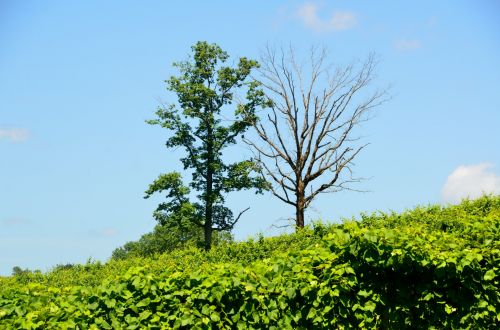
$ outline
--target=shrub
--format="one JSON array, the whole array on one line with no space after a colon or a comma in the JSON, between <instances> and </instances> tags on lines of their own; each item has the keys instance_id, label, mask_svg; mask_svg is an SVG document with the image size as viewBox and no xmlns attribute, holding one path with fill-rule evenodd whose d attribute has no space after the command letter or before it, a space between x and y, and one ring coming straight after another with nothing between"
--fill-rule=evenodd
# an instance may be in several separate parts
<instances>
[{"instance_id":1,"label":"shrub","mask_svg":"<svg viewBox=\"0 0 500 330\"><path fill-rule=\"evenodd\" d=\"M0 328L38 329L51 328L107 329L118 328L214 328L218 329L249 328L283 329L288 328L321 329L344 328L467 328L496 329L500 324L500 197L487 196L475 201L466 201L460 205L447 207L429 206L401 213L364 215L360 222L348 221L340 225L321 225L289 235L223 244L208 253L192 247L149 258L119 260L97 267L90 265L89 270L108 275L106 280L94 286L48 286L33 282L3 289L0 293ZM75 267L54 272L76 271Z\"/></svg>"}]
</instances>

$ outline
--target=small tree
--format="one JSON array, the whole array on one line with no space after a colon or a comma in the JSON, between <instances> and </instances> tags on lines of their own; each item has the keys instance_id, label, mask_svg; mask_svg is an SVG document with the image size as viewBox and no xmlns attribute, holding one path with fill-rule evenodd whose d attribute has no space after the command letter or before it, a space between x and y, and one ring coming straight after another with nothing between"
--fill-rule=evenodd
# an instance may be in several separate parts
<instances>
[{"instance_id":1,"label":"small tree","mask_svg":"<svg viewBox=\"0 0 500 330\"><path fill-rule=\"evenodd\" d=\"M254 116L253 126L257 134L257 141L245 140L255 152L257 160L261 165L266 176L273 184L270 188L275 197L295 208L296 214L296 228L304 227L304 212L318 194L353 188L348 185L361 180L352 176L353 160L368 144L356 144L359 139L354 133L359 124L367 120L372 109L387 100L385 90L377 90L371 93L365 93L365 89L373 80L375 63L373 54L357 69L352 65L334 70L329 66L325 65L326 51L318 52L312 49L308 67L304 68L296 61L293 50L277 52L268 47L262 58L259 82L263 88L260 100L266 113L260 121Z\"/></svg>"},{"instance_id":2,"label":"small tree","mask_svg":"<svg viewBox=\"0 0 500 330\"><path fill-rule=\"evenodd\" d=\"M256 188L259 193L266 187L266 182L259 176L251 176L258 168L250 159L227 165L222 158L222 151L227 147L236 143L236 138L251 127L257 103L256 82L246 81L252 70L258 66L257 62L244 57L240 58L236 67L222 66L230 57L218 45L199 42L192 47L193 55L192 60L173 64L180 70L180 75L171 77L167 82L169 90L177 94L178 106L172 105L166 108L159 108L156 114L158 119L148 120L149 124L162 126L174 133L166 142L168 148L183 147L187 155L181 159L185 170L192 170L192 179L189 185L183 185L180 172L173 172L160 175L148 188L145 199L156 193L166 191L168 201L160 204L154 213L154 217L162 225L170 225L183 226L188 222L204 228L204 247L210 250L213 230L230 230L248 208L242 211L235 217L230 209L224 206L225 194L236 190ZM247 90L245 103L239 103L234 107L232 119L228 119L229 110L234 101L235 92L243 89ZM190 189L198 192L197 202L190 202ZM223 126L223 121L230 122L227 126Z\"/></svg>"},{"instance_id":3,"label":"small tree","mask_svg":"<svg viewBox=\"0 0 500 330\"><path fill-rule=\"evenodd\" d=\"M24 270L20 267L18 266L14 266L12 270L12 276L18 276L24 273L28 272L28 269Z\"/></svg>"}]
</instances>

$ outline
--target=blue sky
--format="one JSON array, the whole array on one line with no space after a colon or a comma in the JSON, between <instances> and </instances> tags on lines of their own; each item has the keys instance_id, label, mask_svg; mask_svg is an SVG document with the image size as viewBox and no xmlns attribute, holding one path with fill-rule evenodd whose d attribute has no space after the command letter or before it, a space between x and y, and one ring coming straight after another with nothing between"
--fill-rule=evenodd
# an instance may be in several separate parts
<instances>
[{"instance_id":1,"label":"blue sky","mask_svg":"<svg viewBox=\"0 0 500 330\"><path fill-rule=\"evenodd\" d=\"M266 44L293 44L299 53L314 45L322 45L330 49L330 61L341 64L375 51L381 60L376 84L382 87L391 84L392 100L377 109L377 116L363 126L363 135L370 146L357 160L356 174L372 178L361 185L370 193L348 192L323 196L316 201L305 217L332 221L374 210L400 210L420 204L454 202L467 195L474 197L482 191L500 192L500 26L498 1L418 1L413 2L379 1L268 1L264 2L194 1L4 1L0 2L0 275L10 274L13 266L45 270L58 263L85 262L89 257L106 261L113 249L150 231L155 223L150 215L160 199L143 200L143 191L159 173L179 169L178 153L169 151L163 146L169 132L145 124L144 120L152 118L159 101L174 102L175 96L167 92L163 81L176 72L170 63L187 58L191 45L200 39L217 43L233 57L244 56L255 58ZM280 231L270 227L293 215L293 209L268 195L256 196L251 192L240 192L228 199L235 211L252 206L234 229L235 238L242 239L257 233L276 234ZM242 147L236 154L248 151Z\"/></svg>"}]
</instances>

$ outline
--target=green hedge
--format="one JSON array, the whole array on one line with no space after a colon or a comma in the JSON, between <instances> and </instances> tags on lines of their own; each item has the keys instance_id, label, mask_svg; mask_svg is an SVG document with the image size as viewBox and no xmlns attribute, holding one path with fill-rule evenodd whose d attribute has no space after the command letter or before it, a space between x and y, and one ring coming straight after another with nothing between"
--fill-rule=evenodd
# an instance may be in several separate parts
<instances>
[{"instance_id":1,"label":"green hedge","mask_svg":"<svg viewBox=\"0 0 500 330\"><path fill-rule=\"evenodd\" d=\"M202 249L192 246L162 254L157 254L150 257L129 257L122 259L112 259L104 264L97 262L90 261L82 265L77 264L58 266L46 273L26 271L8 278L0 278L0 292L8 288L21 288L31 283L37 283L47 286L62 288L69 286L97 286L106 278L119 274L125 273L129 268L138 266L147 265L150 272L156 275L163 273L167 270L172 271L178 270L191 271L202 268L207 264L234 262L245 265L257 260L268 258L288 250L292 251L305 249L321 239L319 233L308 229L297 233L266 238L262 236L242 242L226 242L217 246L207 253Z\"/></svg>"},{"instance_id":2,"label":"green hedge","mask_svg":"<svg viewBox=\"0 0 500 330\"><path fill-rule=\"evenodd\" d=\"M467 201L458 206L420 208L400 214L364 215L361 222L349 222L335 226L317 226L315 230L306 230L298 234L219 247L220 255L194 250L177 254L190 260L177 260L170 255L170 266L161 272L152 260L143 267L133 267L93 287L73 286L55 288L35 282L10 287L0 292L0 328L13 329L90 329L183 328L187 329L286 328L320 329L345 328L444 328L499 329L500 323L500 198L489 196L473 202Z\"/></svg>"}]
</instances>

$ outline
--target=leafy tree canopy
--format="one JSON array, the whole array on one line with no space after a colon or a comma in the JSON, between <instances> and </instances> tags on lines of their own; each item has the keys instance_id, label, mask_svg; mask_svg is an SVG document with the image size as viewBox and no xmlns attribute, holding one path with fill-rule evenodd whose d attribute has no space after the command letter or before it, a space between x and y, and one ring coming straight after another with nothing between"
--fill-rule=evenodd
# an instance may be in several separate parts
<instances>
[{"instance_id":1,"label":"leafy tree canopy","mask_svg":"<svg viewBox=\"0 0 500 330\"><path fill-rule=\"evenodd\" d=\"M199 41L192 48L193 54L190 60L173 64L181 73L167 80L167 89L177 95L177 103L157 110L157 119L149 120L149 124L158 125L172 132L166 143L167 148L183 147L187 155L180 159L185 170L191 170L192 178L188 185L184 184L180 173L172 172L160 175L149 187L144 198L148 198L155 193L166 193L167 201L160 204L154 213L155 219L163 225L185 226L186 220L204 229L205 248L210 250L212 231L231 230L244 211L235 216L231 210L225 206L225 197L227 193L238 190L255 188L258 193L267 188L267 182L259 175L254 175L260 170L252 158L234 163L225 163L222 156L225 148L236 143L236 139L246 131L255 119L255 109L261 103L262 95L258 83L249 79L250 72L259 65L256 61L241 57L235 67L223 65L229 58L228 54L217 45ZM243 101L233 106L237 95L246 91L246 96ZM191 191L197 192L196 201L191 201Z\"/></svg>"}]
</instances>

